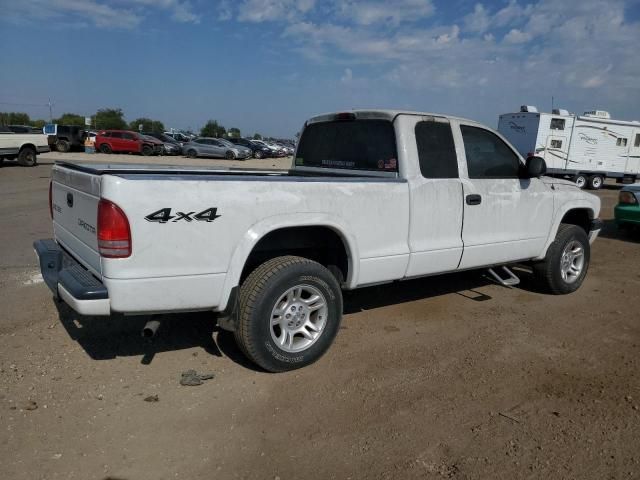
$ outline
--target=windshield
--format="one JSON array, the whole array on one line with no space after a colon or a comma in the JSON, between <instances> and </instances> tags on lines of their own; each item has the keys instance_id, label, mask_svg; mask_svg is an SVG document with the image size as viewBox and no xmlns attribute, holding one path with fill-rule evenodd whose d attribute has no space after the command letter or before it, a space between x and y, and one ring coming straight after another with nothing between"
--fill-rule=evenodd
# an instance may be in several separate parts
<instances>
[{"instance_id":1,"label":"windshield","mask_svg":"<svg viewBox=\"0 0 640 480\"><path fill-rule=\"evenodd\" d=\"M353 121L336 121L311 124L304 129L298 148L295 160L295 166L341 169L397 172L397 155L394 129L392 123L386 120L355 120Z\"/></svg>"},{"instance_id":2,"label":"windshield","mask_svg":"<svg viewBox=\"0 0 640 480\"><path fill-rule=\"evenodd\" d=\"M219 142L226 146L234 147L237 145L235 145L229 141L228 140L219 138L220 139L217 139Z\"/></svg>"}]
</instances>

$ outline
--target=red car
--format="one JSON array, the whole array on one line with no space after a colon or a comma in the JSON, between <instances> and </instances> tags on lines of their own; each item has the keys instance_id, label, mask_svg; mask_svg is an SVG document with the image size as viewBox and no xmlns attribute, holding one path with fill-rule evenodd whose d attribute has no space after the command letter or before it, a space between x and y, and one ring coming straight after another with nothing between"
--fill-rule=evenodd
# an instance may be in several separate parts
<instances>
[{"instance_id":1,"label":"red car","mask_svg":"<svg viewBox=\"0 0 640 480\"><path fill-rule=\"evenodd\" d=\"M99 132L95 139L95 146L96 150L106 154L114 152L139 153L145 156L163 154L163 143L155 138L149 137L133 131L119 130L105 130Z\"/></svg>"}]
</instances>

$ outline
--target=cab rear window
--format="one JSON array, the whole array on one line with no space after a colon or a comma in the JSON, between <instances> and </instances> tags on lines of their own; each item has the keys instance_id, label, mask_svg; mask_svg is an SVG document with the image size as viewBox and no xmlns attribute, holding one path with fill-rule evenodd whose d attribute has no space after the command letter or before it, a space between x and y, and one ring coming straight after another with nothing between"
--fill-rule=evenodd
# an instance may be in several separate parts
<instances>
[{"instance_id":1,"label":"cab rear window","mask_svg":"<svg viewBox=\"0 0 640 480\"><path fill-rule=\"evenodd\" d=\"M304 130L298 146L295 162L295 166L355 170L397 172L398 168L395 133L391 122L384 120L353 120L316 123L307 126Z\"/></svg>"}]
</instances>

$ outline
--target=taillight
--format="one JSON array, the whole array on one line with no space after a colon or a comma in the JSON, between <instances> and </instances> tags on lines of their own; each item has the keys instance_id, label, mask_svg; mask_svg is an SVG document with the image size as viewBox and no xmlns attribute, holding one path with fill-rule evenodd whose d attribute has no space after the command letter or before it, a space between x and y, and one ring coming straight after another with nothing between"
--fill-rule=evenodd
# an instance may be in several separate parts
<instances>
[{"instance_id":1,"label":"taillight","mask_svg":"<svg viewBox=\"0 0 640 480\"><path fill-rule=\"evenodd\" d=\"M123 211L114 203L104 199L100 199L98 206L98 218L97 227L98 247L100 255L107 258L125 258L131 256L131 236L129 223L127 218Z\"/></svg>"},{"instance_id":2,"label":"taillight","mask_svg":"<svg viewBox=\"0 0 640 480\"><path fill-rule=\"evenodd\" d=\"M625 191L621 191L619 195L619 203L626 204L630 204L634 205L638 203L636 198L634 194L631 192Z\"/></svg>"},{"instance_id":3,"label":"taillight","mask_svg":"<svg viewBox=\"0 0 640 480\"><path fill-rule=\"evenodd\" d=\"M49 200L49 204L50 216L52 220L53 218L53 214L52 195L52 181L50 181L49 186L49 192L48 196Z\"/></svg>"}]
</instances>

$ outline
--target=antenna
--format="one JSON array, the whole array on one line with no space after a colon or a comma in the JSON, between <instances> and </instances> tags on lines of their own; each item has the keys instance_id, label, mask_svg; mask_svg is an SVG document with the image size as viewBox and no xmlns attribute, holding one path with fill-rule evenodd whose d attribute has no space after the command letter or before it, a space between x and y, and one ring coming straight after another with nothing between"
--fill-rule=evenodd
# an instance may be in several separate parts
<instances>
[{"instance_id":1,"label":"antenna","mask_svg":"<svg viewBox=\"0 0 640 480\"><path fill-rule=\"evenodd\" d=\"M553 113L554 107L554 96L552 96L551 99L551 110Z\"/></svg>"}]
</instances>

